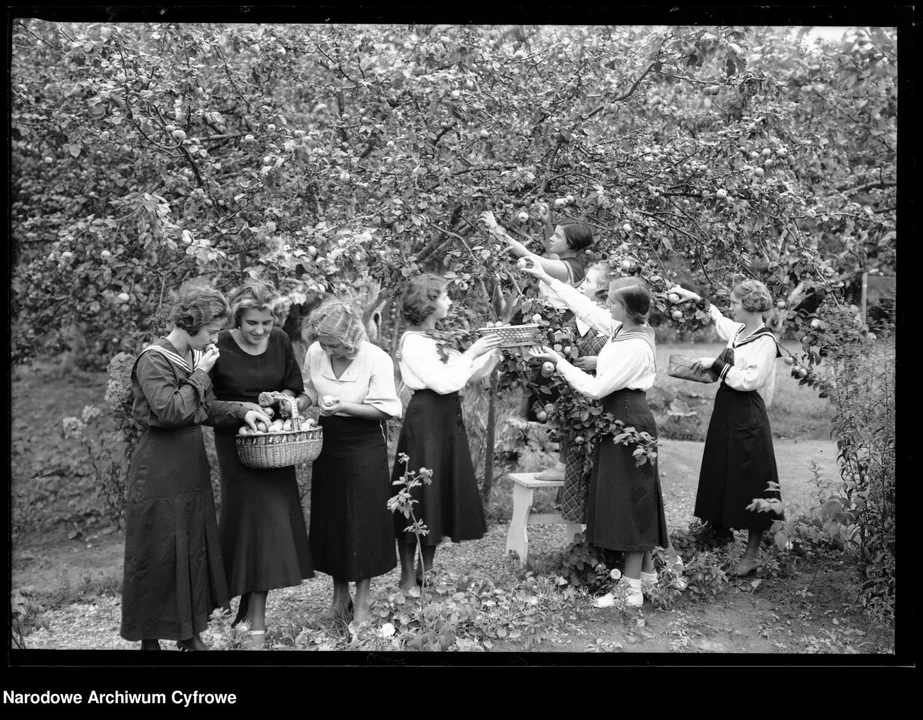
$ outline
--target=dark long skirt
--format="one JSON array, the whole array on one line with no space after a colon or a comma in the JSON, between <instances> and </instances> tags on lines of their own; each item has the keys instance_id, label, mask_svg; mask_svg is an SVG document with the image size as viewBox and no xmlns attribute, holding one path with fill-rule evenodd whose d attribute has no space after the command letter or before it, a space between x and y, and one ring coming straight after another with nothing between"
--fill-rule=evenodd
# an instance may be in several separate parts
<instances>
[{"instance_id":1,"label":"dark long skirt","mask_svg":"<svg viewBox=\"0 0 923 720\"><path fill-rule=\"evenodd\" d=\"M234 435L218 429L215 433L215 443L221 474L221 503L219 530L229 593L232 598L244 594L300 585L303 580L314 576L305 521L294 468L250 469L240 461Z\"/></svg>"},{"instance_id":2,"label":"dark long skirt","mask_svg":"<svg viewBox=\"0 0 923 720\"><path fill-rule=\"evenodd\" d=\"M208 462L200 425L171 429L148 428L142 436L131 460L127 482L125 529L126 535L120 635L127 640L157 639L176 640L188 639L207 628L209 616L217 608L228 609L229 605Z\"/></svg>"},{"instance_id":3,"label":"dark long skirt","mask_svg":"<svg viewBox=\"0 0 923 720\"><path fill-rule=\"evenodd\" d=\"M410 459L406 469L416 472L423 467L433 470L432 483L412 490L412 497L418 501L413 507L416 518L422 520L429 532L420 539L424 545L438 545L444 536L457 542L482 538L487 530L482 502L478 488L461 411L461 402L458 393L442 395L430 390L417 390L414 394L407 408L397 447L397 454L406 453ZM394 517L394 536L403 541L414 541L414 534L405 532L410 523L399 511ZM405 465L396 459L391 481L400 479L405 473Z\"/></svg>"},{"instance_id":4,"label":"dark long skirt","mask_svg":"<svg viewBox=\"0 0 923 720\"><path fill-rule=\"evenodd\" d=\"M314 462L312 472L310 538L311 551L316 569L342 581L354 581L381 576L397 566L391 514L387 508L387 501L393 494L389 481L387 447L382 423L377 420L332 416L322 417L320 421L324 431L324 442L321 454Z\"/></svg>"},{"instance_id":5,"label":"dark long skirt","mask_svg":"<svg viewBox=\"0 0 923 720\"><path fill-rule=\"evenodd\" d=\"M745 509L755 498L781 499L780 492L767 490L770 482L778 483L778 473L774 454L770 424L763 399L757 391L743 392L734 390L722 383L716 395L715 404L707 433L698 486L694 514L703 521L728 528L767 531L774 520L782 518L774 513L761 513Z\"/></svg>"},{"instance_id":6,"label":"dark long skirt","mask_svg":"<svg viewBox=\"0 0 923 720\"><path fill-rule=\"evenodd\" d=\"M587 536L592 545L624 552L650 551L655 547L667 547L669 542L658 469L656 461L638 466L633 455L636 445L615 444L611 436L605 436L598 439L595 451L587 515ZM602 408L627 425L657 438L657 427L643 391L625 389L614 392L602 399Z\"/></svg>"}]
</instances>

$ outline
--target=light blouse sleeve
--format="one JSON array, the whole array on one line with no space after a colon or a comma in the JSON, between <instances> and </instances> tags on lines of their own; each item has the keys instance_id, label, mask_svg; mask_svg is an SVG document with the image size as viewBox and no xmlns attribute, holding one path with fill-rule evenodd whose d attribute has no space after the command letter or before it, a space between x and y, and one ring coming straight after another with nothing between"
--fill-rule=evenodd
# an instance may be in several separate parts
<instances>
[{"instance_id":1,"label":"light blouse sleeve","mask_svg":"<svg viewBox=\"0 0 923 720\"><path fill-rule=\"evenodd\" d=\"M402 414L402 404L397 395L394 376L394 365L389 355L375 346L370 346L370 356L369 360L370 372L368 393L363 402L374 407L393 418L400 418Z\"/></svg>"},{"instance_id":2,"label":"light blouse sleeve","mask_svg":"<svg viewBox=\"0 0 923 720\"><path fill-rule=\"evenodd\" d=\"M733 389L740 391L747 391L758 390L769 382L770 376L775 370L775 362L777 349L775 341L767 335L746 346L746 352L735 352L735 365L726 364L718 362L712 367L719 372L720 379Z\"/></svg>"},{"instance_id":3,"label":"light blouse sleeve","mask_svg":"<svg viewBox=\"0 0 923 720\"><path fill-rule=\"evenodd\" d=\"M474 370L473 364L466 355L452 353L447 363L440 359L435 340L412 332L404 337L401 352L401 361L420 382L426 388L442 395L460 391L469 382Z\"/></svg>"},{"instance_id":4,"label":"light blouse sleeve","mask_svg":"<svg viewBox=\"0 0 923 720\"><path fill-rule=\"evenodd\" d=\"M305 394L310 398L312 405L318 405L318 392L314 384L312 377L312 371L316 365L318 356L321 351L317 342L311 344L305 354L302 370L302 376Z\"/></svg>"},{"instance_id":5,"label":"light blouse sleeve","mask_svg":"<svg viewBox=\"0 0 923 720\"><path fill-rule=\"evenodd\" d=\"M602 307L575 288L558 280L553 279L549 286L582 321L604 335L610 335L614 329L614 322L608 309Z\"/></svg>"},{"instance_id":6,"label":"light blouse sleeve","mask_svg":"<svg viewBox=\"0 0 923 720\"><path fill-rule=\"evenodd\" d=\"M490 374L500 361L501 357L499 350L494 350L475 359L473 363L474 372L469 379L469 383L478 381L489 376Z\"/></svg>"},{"instance_id":7,"label":"light blouse sleeve","mask_svg":"<svg viewBox=\"0 0 923 720\"><path fill-rule=\"evenodd\" d=\"M653 360L649 345L643 341L626 341L618 343L608 343L600 353L597 366L597 373L595 377L575 367L563 358L557 365L557 369L575 390L594 399L599 399L628 386L651 368Z\"/></svg>"},{"instance_id":8,"label":"light blouse sleeve","mask_svg":"<svg viewBox=\"0 0 923 720\"><path fill-rule=\"evenodd\" d=\"M709 305L709 313L715 323L717 332L722 339L729 340L734 337L742 325L742 323L738 323L726 317L712 304Z\"/></svg>"}]
</instances>

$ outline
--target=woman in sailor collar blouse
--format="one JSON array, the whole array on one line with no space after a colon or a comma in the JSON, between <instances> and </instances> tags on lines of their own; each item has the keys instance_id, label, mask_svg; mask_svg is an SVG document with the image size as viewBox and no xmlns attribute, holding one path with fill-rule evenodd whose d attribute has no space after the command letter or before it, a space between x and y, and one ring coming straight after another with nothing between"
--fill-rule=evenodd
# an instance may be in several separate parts
<instances>
[{"instance_id":1,"label":"woman in sailor collar blouse","mask_svg":"<svg viewBox=\"0 0 923 720\"><path fill-rule=\"evenodd\" d=\"M224 295L209 287L182 288L171 311L172 330L166 337L155 340L139 355L132 371L133 402L132 417L144 430L130 463L126 489L124 578L122 592L121 636L128 641L140 640L142 650L160 650L159 639L175 640L180 650L205 650L200 634L206 628L213 609L229 607L208 461L200 425L236 426L245 421L254 430L256 419L269 420L263 413L236 403L215 400L209 373L218 358L217 336L231 312Z\"/></svg>"},{"instance_id":2,"label":"woman in sailor collar blouse","mask_svg":"<svg viewBox=\"0 0 923 720\"><path fill-rule=\"evenodd\" d=\"M624 572L627 582L627 603L638 608L643 604L642 583L657 581L651 554L654 547L669 547L669 539L656 460L640 466L636 464L632 449L602 437L595 447L587 520L587 538L595 546L623 552L625 556ZM608 300L613 334L598 356L596 378L583 372L549 348L533 349L530 354L539 360L551 362L574 389L601 402L604 411L639 431L657 438L657 426L646 399L646 391L652 387L656 374L656 358L653 329L646 323L651 304L651 292L637 281L619 280L610 283ZM600 329L606 327L596 305L588 298L581 297L579 301L589 303L584 319Z\"/></svg>"},{"instance_id":3,"label":"woman in sailor collar blouse","mask_svg":"<svg viewBox=\"0 0 923 720\"><path fill-rule=\"evenodd\" d=\"M760 566L759 552L762 535L778 517L746 508L755 498L782 499L777 489L769 490L771 482L778 488L778 477L767 407L771 403L775 381L775 360L779 353L775 337L763 322L763 315L771 309L772 299L765 285L757 280L747 280L734 287L730 297L732 319L725 317L713 306L708 307L720 337L729 342L718 358L704 358L699 361L701 366L716 371L721 381L707 433L696 499L695 516L709 524L720 540L733 540L732 528L749 530L747 547L734 572L739 576L746 576ZM670 290L685 299L698 302L702 299L695 293L677 286Z\"/></svg>"},{"instance_id":4,"label":"woman in sailor collar blouse","mask_svg":"<svg viewBox=\"0 0 923 720\"><path fill-rule=\"evenodd\" d=\"M360 313L340 300L328 300L312 312L304 322L303 337L308 347L303 368L305 390L313 404L319 405L324 437L322 453L314 462L312 472L309 541L315 569L333 576L333 598L329 618L346 618L353 606L348 583L356 582L354 619L360 623L369 617L370 579L391 571L396 565L391 515L386 506L392 493L389 478L385 420L400 417L403 409L395 388L393 362L387 353L368 341Z\"/></svg>"}]
</instances>

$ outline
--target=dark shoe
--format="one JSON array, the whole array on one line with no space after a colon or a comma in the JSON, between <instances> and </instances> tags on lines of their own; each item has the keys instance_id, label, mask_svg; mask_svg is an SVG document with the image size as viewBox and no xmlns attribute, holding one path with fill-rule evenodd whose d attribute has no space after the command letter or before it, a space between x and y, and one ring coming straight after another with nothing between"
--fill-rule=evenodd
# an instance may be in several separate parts
<instances>
[{"instance_id":1,"label":"dark shoe","mask_svg":"<svg viewBox=\"0 0 923 720\"><path fill-rule=\"evenodd\" d=\"M143 640L142 639L140 649L145 650L159 651L162 649L160 645L159 640L153 639Z\"/></svg>"}]
</instances>

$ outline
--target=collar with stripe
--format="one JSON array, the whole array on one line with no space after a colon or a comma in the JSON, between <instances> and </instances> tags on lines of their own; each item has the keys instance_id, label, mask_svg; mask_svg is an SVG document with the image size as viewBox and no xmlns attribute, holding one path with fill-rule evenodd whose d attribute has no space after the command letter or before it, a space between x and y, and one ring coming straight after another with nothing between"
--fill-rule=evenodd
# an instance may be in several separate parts
<instances>
[{"instance_id":1,"label":"collar with stripe","mask_svg":"<svg viewBox=\"0 0 923 720\"><path fill-rule=\"evenodd\" d=\"M176 366L188 373L193 372L203 354L201 351L193 350L193 367L190 368L186 360L172 349L156 344L152 344L143 350L141 354L150 351L154 351L160 353Z\"/></svg>"}]
</instances>

